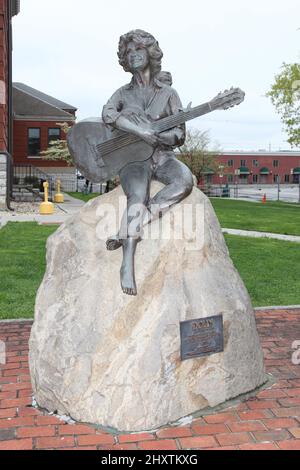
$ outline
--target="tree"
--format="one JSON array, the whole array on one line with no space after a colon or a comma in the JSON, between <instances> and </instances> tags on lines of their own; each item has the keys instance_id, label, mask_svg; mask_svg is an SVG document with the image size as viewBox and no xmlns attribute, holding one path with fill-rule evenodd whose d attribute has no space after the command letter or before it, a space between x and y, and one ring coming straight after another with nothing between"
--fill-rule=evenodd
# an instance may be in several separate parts
<instances>
[{"instance_id":1,"label":"tree","mask_svg":"<svg viewBox=\"0 0 300 470\"><path fill-rule=\"evenodd\" d=\"M275 77L275 81L267 95L271 100L277 111L281 116L281 119L288 136L287 140L291 146L300 146L300 64L296 63L290 64L283 63L282 67L282 71Z\"/></svg>"},{"instance_id":2,"label":"tree","mask_svg":"<svg viewBox=\"0 0 300 470\"><path fill-rule=\"evenodd\" d=\"M219 148L211 149L211 139L208 131L201 131L196 129L192 129L187 131L185 144L180 149L180 154L179 159L189 167L191 171L196 177L198 182L204 177L209 174L217 174L220 170L220 165L217 159L218 154L221 152Z\"/></svg>"},{"instance_id":3,"label":"tree","mask_svg":"<svg viewBox=\"0 0 300 470\"><path fill-rule=\"evenodd\" d=\"M63 139L59 140L55 140L50 142L47 150L41 152L41 156L45 159L49 160L62 161L66 161L69 166L73 166L73 161L68 149L67 142L66 140ZM66 135L71 128L65 121L64 123L58 123L55 125L59 126Z\"/></svg>"}]
</instances>

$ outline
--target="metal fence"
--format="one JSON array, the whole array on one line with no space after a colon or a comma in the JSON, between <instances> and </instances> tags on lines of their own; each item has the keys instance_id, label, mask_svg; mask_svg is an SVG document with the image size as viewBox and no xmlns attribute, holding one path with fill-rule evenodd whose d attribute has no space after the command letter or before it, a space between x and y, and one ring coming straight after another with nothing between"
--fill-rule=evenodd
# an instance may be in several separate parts
<instances>
[{"instance_id":1,"label":"metal fence","mask_svg":"<svg viewBox=\"0 0 300 470\"><path fill-rule=\"evenodd\" d=\"M61 183L61 191L69 193L74 192L80 192L85 194L94 193L101 195L109 190L113 189L114 185L112 182L108 182L100 184L91 183L82 177L78 177L75 175L50 175L31 165L22 164L13 166L11 194L12 198L16 201L25 201L36 200L36 198L43 199L44 193L43 183L47 181L49 184L49 200L52 201L54 196L58 179Z\"/></svg>"},{"instance_id":2,"label":"metal fence","mask_svg":"<svg viewBox=\"0 0 300 470\"><path fill-rule=\"evenodd\" d=\"M243 184L221 185L212 185L198 186L208 197L220 197L260 201L264 198L268 201L280 201L285 202L300 203L300 184L282 184L279 182L276 184L268 184L260 185L256 184L248 185Z\"/></svg>"},{"instance_id":3,"label":"metal fence","mask_svg":"<svg viewBox=\"0 0 300 470\"><path fill-rule=\"evenodd\" d=\"M43 183L48 181L49 185L49 200L51 201L53 198L53 193L55 189L54 184L54 180L53 178L32 165L20 164L18 165L14 165L13 170L13 197L19 201L25 200L27 201L29 196L41 198L42 200L44 191Z\"/></svg>"},{"instance_id":4,"label":"metal fence","mask_svg":"<svg viewBox=\"0 0 300 470\"><path fill-rule=\"evenodd\" d=\"M87 183L85 179L78 178L77 181L75 178L69 179L60 178L61 182L61 188L63 192L74 192L91 193L104 194L106 190L107 186L107 183L100 184L98 183Z\"/></svg>"}]
</instances>

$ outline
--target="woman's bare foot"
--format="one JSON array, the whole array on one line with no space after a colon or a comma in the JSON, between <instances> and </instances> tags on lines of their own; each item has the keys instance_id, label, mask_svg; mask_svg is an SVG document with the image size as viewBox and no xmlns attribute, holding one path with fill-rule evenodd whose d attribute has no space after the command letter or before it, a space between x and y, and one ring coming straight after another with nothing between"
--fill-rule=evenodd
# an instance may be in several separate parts
<instances>
[{"instance_id":1,"label":"woman's bare foot","mask_svg":"<svg viewBox=\"0 0 300 470\"><path fill-rule=\"evenodd\" d=\"M124 293L128 295L135 296L137 295L137 291L135 279L134 264L134 258L136 247L139 239L129 238L122 243L123 249L123 260L120 272L121 282L121 286Z\"/></svg>"},{"instance_id":2,"label":"woman's bare foot","mask_svg":"<svg viewBox=\"0 0 300 470\"><path fill-rule=\"evenodd\" d=\"M137 290L135 281L134 277L134 273L130 267L128 266L124 266L122 265L120 273L121 279L121 286L124 293L128 295L135 296L137 295Z\"/></svg>"}]
</instances>

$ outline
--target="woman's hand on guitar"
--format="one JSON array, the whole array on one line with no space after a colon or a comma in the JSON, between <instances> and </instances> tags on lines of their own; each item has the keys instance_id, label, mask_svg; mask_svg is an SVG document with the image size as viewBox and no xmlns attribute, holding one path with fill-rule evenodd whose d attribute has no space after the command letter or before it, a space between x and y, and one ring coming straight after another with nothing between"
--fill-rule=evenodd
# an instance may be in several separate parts
<instances>
[{"instance_id":1,"label":"woman's hand on guitar","mask_svg":"<svg viewBox=\"0 0 300 470\"><path fill-rule=\"evenodd\" d=\"M140 132L140 137L148 144L154 147L158 145L159 141L159 136L153 130L145 129Z\"/></svg>"}]
</instances>

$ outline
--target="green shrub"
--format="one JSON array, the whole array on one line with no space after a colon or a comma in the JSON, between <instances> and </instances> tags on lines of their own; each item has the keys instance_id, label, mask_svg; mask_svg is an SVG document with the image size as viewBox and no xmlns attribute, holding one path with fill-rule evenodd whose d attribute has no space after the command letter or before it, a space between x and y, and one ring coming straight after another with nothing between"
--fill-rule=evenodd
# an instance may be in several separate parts
<instances>
[{"instance_id":1,"label":"green shrub","mask_svg":"<svg viewBox=\"0 0 300 470\"><path fill-rule=\"evenodd\" d=\"M28 176L24 178L24 184L26 185L30 185L34 187L35 188L39 188L40 186L40 179L38 177L34 176Z\"/></svg>"}]
</instances>

